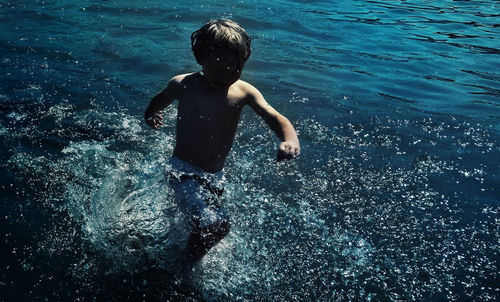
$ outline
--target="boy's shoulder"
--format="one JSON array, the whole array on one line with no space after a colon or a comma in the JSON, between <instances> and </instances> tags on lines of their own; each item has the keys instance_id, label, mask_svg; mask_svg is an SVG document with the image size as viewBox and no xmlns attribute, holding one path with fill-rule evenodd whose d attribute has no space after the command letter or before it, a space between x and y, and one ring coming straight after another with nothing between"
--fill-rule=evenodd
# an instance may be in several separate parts
<instances>
[{"instance_id":1,"label":"boy's shoulder","mask_svg":"<svg viewBox=\"0 0 500 302\"><path fill-rule=\"evenodd\" d=\"M251 84L247 82L242 80L238 80L237 82L233 84L233 88L234 87L240 92L241 96L245 98L247 102L250 101L250 102L260 97L262 97L262 95L258 89Z\"/></svg>"},{"instance_id":2,"label":"boy's shoulder","mask_svg":"<svg viewBox=\"0 0 500 302\"><path fill-rule=\"evenodd\" d=\"M252 91L257 89L252 85L249 83L245 81L240 79L232 85L232 86L245 92L254 92Z\"/></svg>"},{"instance_id":3,"label":"boy's shoulder","mask_svg":"<svg viewBox=\"0 0 500 302\"><path fill-rule=\"evenodd\" d=\"M198 80L196 78L198 73L187 73L185 74L180 74L173 77L169 80L167 88L174 92L174 93L177 97L185 91L185 89L180 89L183 88L192 87L194 83Z\"/></svg>"},{"instance_id":4,"label":"boy's shoulder","mask_svg":"<svg viewBox=\"0 0 500 302\"><path fill-rule=\"evenodd\" d=\"M169 82L175 84L180 84L187 80L191 79L198 73L188 73L184 74L180 74L175 76L171 78Z\"/></svg>"},{"instance_id":5,"label":"boy's shoulder","mask_svg":"<svg viewBox=\"0 0 500 302\"><path fill-rule=\"evenodd\" d=\"M244 94L250 96L255 96L256 94L260 94L259 90L251 84L247 82L242 80L239 80L232 85L232 86L239 90Z\"/></svg>"}]
</instances>

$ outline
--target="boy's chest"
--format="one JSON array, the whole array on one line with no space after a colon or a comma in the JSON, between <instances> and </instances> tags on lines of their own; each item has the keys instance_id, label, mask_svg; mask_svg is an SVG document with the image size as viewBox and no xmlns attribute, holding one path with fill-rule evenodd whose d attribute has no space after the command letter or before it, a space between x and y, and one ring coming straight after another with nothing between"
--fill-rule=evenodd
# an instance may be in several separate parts
<instances>
[{"instance_id":1,"label":"boy's chest","mask_svg":"<svg viewBox=\"0 0 500 302\"><path fill-rule=\"evenodd\" d=\"M243 106L243 102L240 98L230 95L225 96L210 94L201 95L197 93L187 93L184 97L179 99L179 112L183 115L194 116L216 119L224 118L225 119L233 117L236 115L238 116Z\"/></svg>"}]
</instances>

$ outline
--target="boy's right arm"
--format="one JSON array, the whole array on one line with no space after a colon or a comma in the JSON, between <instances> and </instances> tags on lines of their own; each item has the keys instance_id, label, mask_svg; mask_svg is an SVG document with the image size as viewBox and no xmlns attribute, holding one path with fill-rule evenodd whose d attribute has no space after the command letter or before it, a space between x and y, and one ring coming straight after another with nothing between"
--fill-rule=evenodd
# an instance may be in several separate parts
<instances>
[{"instance_id":1,"label":"boy's right arm","mask_svg":"<svg viewBox=\"0 0 500 302\"><path fill-rule=\"evenodd\" d=\"M178 76L171 79L168 84L166 88L154 97L151 101L145 112L145 117L146 123L154 129L158 129L161 124L162 126L162 112L161 110L170 105L174 100L178 98L178 88L180 84L181 78Z\"/></svg>"},{"instance_id":2,"label":"boy's right arm","mask_svg":"<svg viewBox=\"0 0 500 302\"><path fill-rule=\"evenodd\" d=\"M247 83L246 84L245 88L246 88L248 95L247 97L248 103L255 112L264 119L264 120L275 133L281 141L278 151L277 160L290 159L294 158L300 154L300 143L298 139L296 131L290 121L267 103L261 93L254 87Z\"/></svg>"}]
</instances>

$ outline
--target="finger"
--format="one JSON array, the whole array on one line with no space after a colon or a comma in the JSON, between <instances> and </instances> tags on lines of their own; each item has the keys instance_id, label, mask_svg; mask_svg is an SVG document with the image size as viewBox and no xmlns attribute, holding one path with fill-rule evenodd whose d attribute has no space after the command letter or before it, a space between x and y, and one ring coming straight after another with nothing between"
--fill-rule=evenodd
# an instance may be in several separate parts
<instances>
[{"instance_id":1,"label":"finger","mask_svg":"<svg viewBox=\"0 0 500 302\"><path fill-rule=\"evenodd\" d=\"M289 157L290 158L291 158L295 157L296 151L296 150L293 146L289 146L286 151L286 152Z\"/></svg>"},{"instance_id":2,"label":"finger","mask_svg":"<svg viewBox=\"0 0 500 302\"><path fill-rule=\"evenodd\" d=\"M152 120L147 120L146 122L149 126L153 128L156 127L155 122Z\"/></svg>"},{"instance_id":3,"label":"finger","mask_svg":"<svg viewBox=\"0 0 500 302\"><path fill-rule=\"evenodd\" d=\"M157 121L154 119L147 119L146 122L149 126L155 129L158 129L159 125Z\"/></svg>"}]
</instances>

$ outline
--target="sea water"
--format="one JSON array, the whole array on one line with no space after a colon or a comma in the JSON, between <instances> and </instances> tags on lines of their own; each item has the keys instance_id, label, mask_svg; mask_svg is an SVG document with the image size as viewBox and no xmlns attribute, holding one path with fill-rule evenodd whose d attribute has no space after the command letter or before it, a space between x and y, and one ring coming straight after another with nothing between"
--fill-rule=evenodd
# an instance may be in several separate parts
<instances>
[{"instance_id":1,"label":"sea water","mask_svg":"<svg viewBox=\"0 0 500 302\"><path fill-rule=\"evenodd\" d=\"M499 297L499 190L500 8L498 1L258 1L49 1L0 1L0 66L0 301L329 301L407 301L496 301ZM154 132L143 122L143 112L150 99L176 74L200 71L190 50L190 34L212 18L230 18L241 24L252 38L252 54L241 77L258 88L270 104L292 121L299 134L303 153L296 160L278 163L275 159L279 141L251 109L244 109L235 142L226 164L225 208L231 218L231 232L198 263L189 267L182 258L188 229L172 198L172 191L165 176L170 168L168 162L174 143L176 104L166 109L163 129Z\"/></svg>"}]
</instances>

